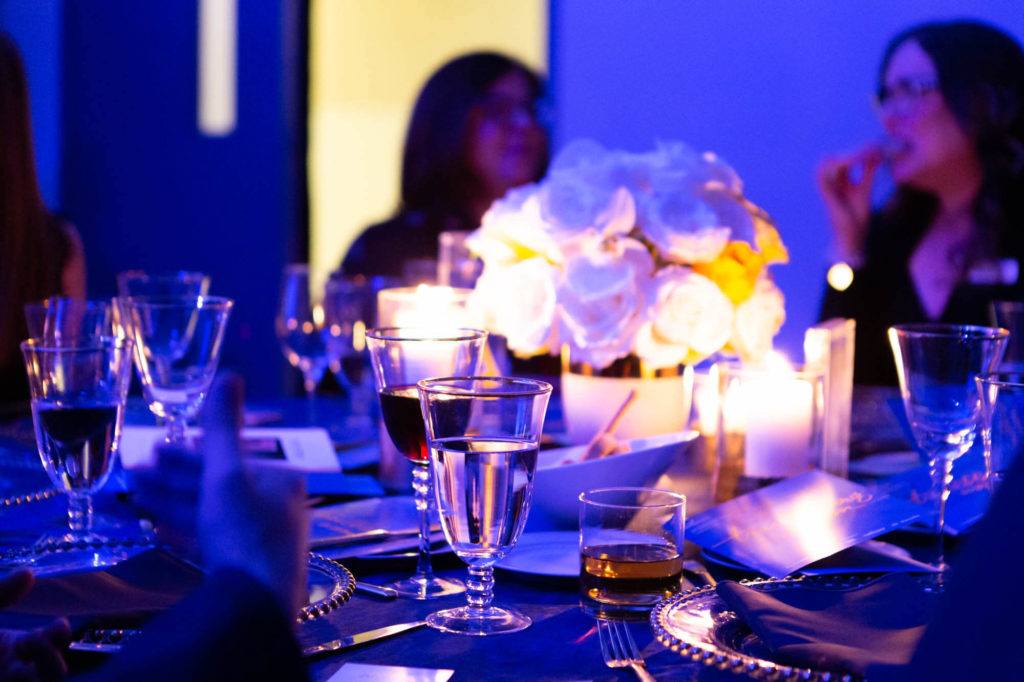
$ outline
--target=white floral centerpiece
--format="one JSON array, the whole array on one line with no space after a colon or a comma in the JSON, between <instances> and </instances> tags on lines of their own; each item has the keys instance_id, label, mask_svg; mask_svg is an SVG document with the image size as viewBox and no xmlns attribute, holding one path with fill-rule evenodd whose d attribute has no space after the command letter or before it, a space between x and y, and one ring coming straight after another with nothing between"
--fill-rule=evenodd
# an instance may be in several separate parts
<instances>
[{"instance_id":1,"label":"white floral centerpiece","mask_svg":"<svg viewBox=\"0 0 1024 682\"><path fill-rule=\"evenodd\" d=\"M788 261L786 249L767 214L744 197L742 183L733 169L710 151L699 155L682 143L664 143L644 154L610 151L591 141L578 141L563 149L542 182L518 188L493 204L468 242L472 250L485 265L468 305L488 329L507 338L509 349L521 356L558 352L567 343L573 358L599 369L632 354L654 369L695 363L721 349L752 361L766 354L784 320L784 298L769 276L769 265Z\"/></svg>"}]
</instances>

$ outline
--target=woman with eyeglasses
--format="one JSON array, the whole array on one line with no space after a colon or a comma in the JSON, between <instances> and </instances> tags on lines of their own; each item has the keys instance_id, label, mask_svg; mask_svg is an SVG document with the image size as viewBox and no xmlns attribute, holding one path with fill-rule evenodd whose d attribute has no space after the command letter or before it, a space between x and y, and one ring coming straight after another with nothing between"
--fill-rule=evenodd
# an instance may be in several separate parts
<instances>
[{"instance_id":1,"label":"woman with eyeglasses","mask_svg":"<svg viewBox=\"0 0 1024 682\"><path fill-rule=\"evenodd\" d=\"M894 323L922 321L986 324L988 302L997 298L1022 298L1024 252L1024 52L1016 40L993 26L973 21L928 22L906 29L889 42L880 65L877 105L886 136L851 155L826 160L819 169L818 180L843 262L832 267L820 318L845 317L857 319L855 381L860 384L894 384L896 376L885 330ZM886 165L897 188L880 209L872 208L871 193L877 170Z\"/></svg>"},{"instance_id":2,"label":"woman with eyeglasses","mask_svg":"<svg viewBox=\"0 0 1024 682\"><path fill-rule=\"evenodd\" d=\"M463 55L445 64L429 78L416 100L406 137L402 162L400 207L390 220L367 228L348 250L341 267L344 275L405 277L415 262L437 259L439 234L443 231L467 231L475 229L491 203L512 188L541 179L548 163L548 138L536 112L543 88L540 77L519 61L498 53L481 52Z\"/></svg>"}]
</instances>

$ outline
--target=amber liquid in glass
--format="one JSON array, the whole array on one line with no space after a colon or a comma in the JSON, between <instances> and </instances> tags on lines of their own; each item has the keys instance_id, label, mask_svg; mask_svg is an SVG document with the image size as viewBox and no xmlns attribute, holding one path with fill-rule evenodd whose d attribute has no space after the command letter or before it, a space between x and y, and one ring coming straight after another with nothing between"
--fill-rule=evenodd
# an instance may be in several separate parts
<instances>
[{"instance_id":1,"label":"amber liquid in glass","mask_svg":"<svg viewBox=\"0 0 1024 682\"><path fill-rule=\"evenodd\" d=\"M581 594L585 597L603 604L627 606L652 605L661 599L678 591L682 574L683 559L677 548L651 544L617 544L584 547L581 554L580 583Z\"/></svg>"}]
</instances>

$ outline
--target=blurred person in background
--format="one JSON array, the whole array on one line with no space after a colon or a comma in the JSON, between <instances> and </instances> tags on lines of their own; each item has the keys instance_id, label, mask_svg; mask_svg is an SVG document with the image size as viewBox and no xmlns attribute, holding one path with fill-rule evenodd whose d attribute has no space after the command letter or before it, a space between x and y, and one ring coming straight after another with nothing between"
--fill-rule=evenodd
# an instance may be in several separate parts
<instances>
[{"instance_id":1,"label":"blurred person in background","mask_svg":"<svg viewBox=\"0 0 1024 682\"><path fill-rule=\"evenodd\" d=\"M819 317L852 317L857 321L855 379L857 384L896 384L895 368L885 331L892 324L929 321L965 324L989 324L988 303L996 298L1021 299L1024 246L1024 53L1016 40L999 29L978 21L927 22L902 31L887 44L879 71L877 105L886 137L849 155L826 160L819 169L818 180L843 262L852 268L852 283L838 289L831 276ZM877 170L886 165L897 188L881 209L872 210L871 193Z\"/></svg>"},{"instance_id":2,"label":"blurred person in background","mask_svg":"<svg viewBox=\"0 0 1024 682\"><path fill-rule=\"evenodd\" d=\"M404 278L412 261L437 259L439 233L443 231L469 231L477 228L491 203L515 187L541 179L548 164L548 138L536 112L543 88L540 77L519 61L491 51L463 55L445 64L429 78L416 100L406 137L402 161L400 205L395 215L385 222L366 228L350 247L340 267L343 275L383 276Z\"/></svg>"},{"instance_id":3,"label":"blurred person in background","mask_svg":"<svg viewBox=\"0 0 1024 682\"><path fill-rule=\"evenodd\" d=\"M79 235L73 226L47 210L40 193L34 157L27 78L18 49L9 36L0 33L0 174L0 317L0 406L28 400L28 384L18 344L27 336L23 310L24 304L57 295L84 299L86 290L86 268L83 248Z\"/></svg>"}]
</instances>

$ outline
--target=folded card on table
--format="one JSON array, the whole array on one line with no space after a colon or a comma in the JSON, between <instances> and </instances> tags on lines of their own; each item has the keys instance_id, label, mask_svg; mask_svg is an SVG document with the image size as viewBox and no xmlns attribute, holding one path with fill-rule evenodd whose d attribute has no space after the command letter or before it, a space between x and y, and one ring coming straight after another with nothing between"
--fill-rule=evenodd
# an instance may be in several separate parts
<instances>
[{"instance_id":1,"label":"folded card on table","mask_svg":"<svg viewBox=\"0 0 1024 682\"><path fill-rule=\"evenodd\" d=\"M954 462L952 484L946 508L945 530L948 535L955 536L966 531L984 515L990 501L990 490L985 474L984 460L980 445L976 445L972 450ZM935 518L938 508L938 493L933 487L929 466L924 465L878 482L876 486L890 494L905 499L920 509L922 517L912 525L927 532L934 532Z\"/></svg>"},{"instance_id":2,"label":"folded card on table","mask_svg":"<svg viewBox=\"0 0 1024 682\"><path fill-rule=\"evenodd\" d=\"M881 488L869 488L817 470L805 473L731 500L688 519L686 531L687 540L769 576L779 577L787 575L813 562L910 523L922 516L921 508Z\"/></svg>"}]
</instances>

